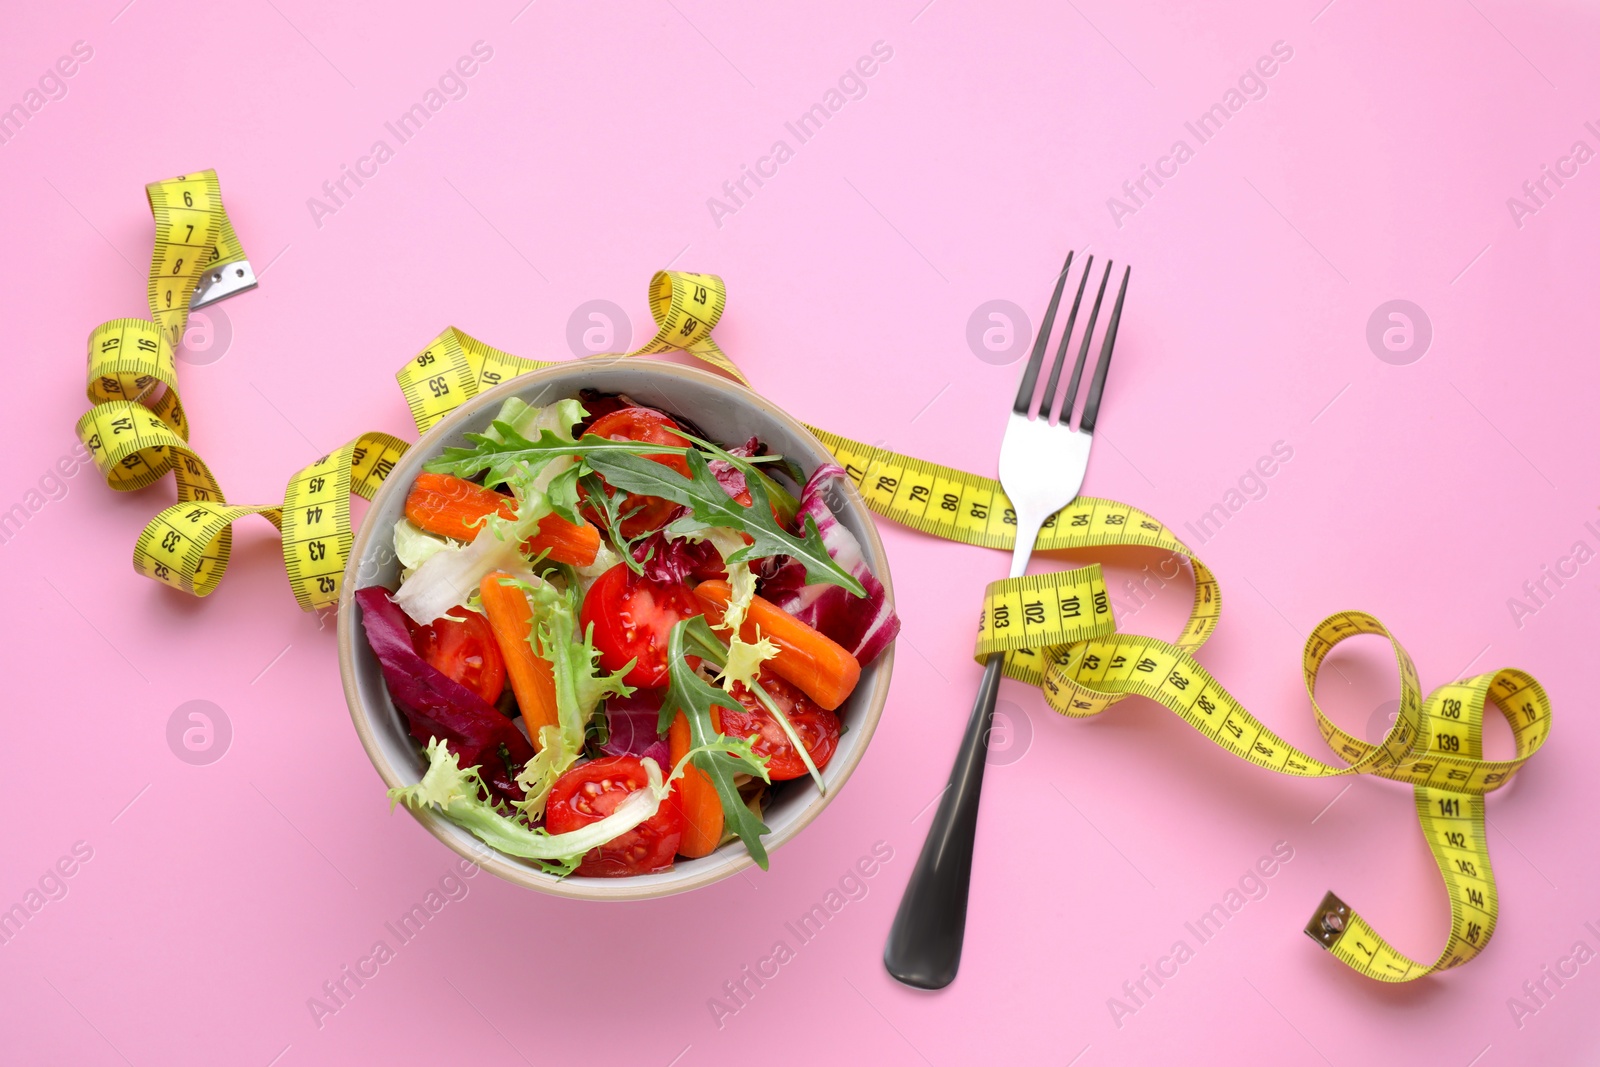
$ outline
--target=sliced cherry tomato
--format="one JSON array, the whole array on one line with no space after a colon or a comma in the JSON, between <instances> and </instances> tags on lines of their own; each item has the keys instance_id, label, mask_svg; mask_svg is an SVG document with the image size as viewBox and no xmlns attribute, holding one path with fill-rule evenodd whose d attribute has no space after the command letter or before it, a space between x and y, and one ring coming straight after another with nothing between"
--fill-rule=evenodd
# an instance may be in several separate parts
<instances>
[{"instance_id":1,"label":"sliced cherry tomato","mask_svg":"<svg viewBox=\"0 0 1600 1067\"><path fill-rule=\"evenodd\" d=\"M808 774L804 761L781 726L749 689L736 683L731 693L745 709L741 713L719 707L721 732L731 737L753 738L752 749L756 754L768 757L768 771L773 781L796 779ZM759 680L761 685L786 716L819 770L825 767L835 752L840 735L840 724L836 714L820 707L796 687L771 672L762 671Z\"/></svg>"},{"instance_id":2,"label":"sliced cherry tomato","mask_svg":"<svg viewBox=\"0 0 1600 1067\"><path fill-rule=\"evenodd\" d=\"M648 781L641 759L631 756L612 756L575 765L556 781L546 804L545 825L552 835L572 831L610 815L629 794L646 788ZM615 839L588 852L575 873L595 877L620 877L669 869L685 829L684 817L676 805L664 801L651 818Z\"/></svg>"},{"instance_id":3,"label":"sliced cherry tomato","mask_svg":"<svg viewBox=\"0 0 1600 1067\"><path fill-rule=\"evenodd\" d=\"M481 615L458 606L448 613L463 621L444 616L425 626L412 626L413 645L419 656L453 680L474 691L491 705L497 701L503 688L505 675L504 661L488 621Z\"/></svg>"},{"instance_id":4,"label":"sliced cherry tomato","mask_svg":"<svg viewBox=\"0 0 1600 1067\"><path fill-rule=\"evenodd\" d=\"M633 405L618 394L610 394L591 389L581 389L578 397L588 414L574 428L574 434L579 437L588 432L589 427L598 419L614 411Z\"/></svg>"},{"instance_id":5,"label":"sliced cherry tomato","mask_svg":"<svg viewBox=\"0 0 1600 1067\"><path fill-rule=\"evenodd\" d=\"M680 429L679 424L665 413L647 407L628 407L611 412L595 420L585 432L602 438L660 444L677 447L688 447L691 442L674 431ZM671 454L663 454L649 457L687 476L688 468L683 456Z\"/></svg>"},{"instance_id":6,"label":"sliced cherry tomato","mask_svg":"<svg viewBox=\"0 0 1600 1067\"><path fill-rule=\"evenodd\" d=\"M668 684L667 654L670 632L676 622L703 613L704 606L685 583L654 581L634 573L624 562L603 573L588 590L580 614L580 626L593 625L593 641L606 671L621 670L631 660L637 661L624 680L633 687L654 688Z\"/></svg>"},{"instance_id":7,"label":"sliced cherry tomato","mask_svg":"<svg viewBox=\"0 0 1600 1067\"><path fill-rule=\"evenodd\" d=\"M674 432L679 426L672 418L657 410L643 407L625 407L605 414L594 420L585 433L609 439L635 441L682 447L691 445L687 439ZM627 516L621 522L621 535L630 540L661 528L670 520L678 505L671 501L650 495L628 493L618 509L620 515ZM662 454L648 457L687 476L688 468L683 455Z\"/></svg>"}]
</instances>

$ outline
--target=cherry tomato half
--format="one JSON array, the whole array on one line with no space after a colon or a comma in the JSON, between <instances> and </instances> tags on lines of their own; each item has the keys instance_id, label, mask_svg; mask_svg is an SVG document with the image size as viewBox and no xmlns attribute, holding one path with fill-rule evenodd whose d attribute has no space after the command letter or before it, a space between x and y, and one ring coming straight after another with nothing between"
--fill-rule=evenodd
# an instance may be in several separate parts
<instances>
[{"instance_id":1,"label":"cherry tomato half","mask_svg":"<svg viewBox=\"0 0 1600 1067\"><path fill-rule=\"evenodd\" d=\"M556 780L546 805L545 826L553 835L571 831L610 815L629 794L647 787L648 779L639 757L613 756L577 764ZM685 828L684 817L674 804L664 802L650 819L613 840L588 852L575 874L597 877L622 877L670 868Z\"/></svg>"},{"instance_id":2,"label":"cherry tomato half","mask_svg":"<svg viewBox=\"0 0 1600 1067\"><path fill-rule=\"evenodd\" d=\"M504 660L489 624L483 615L458 606L448 614L457 618L442 617L425 626L412 626L413 645L419 656L453 680L474 691L491 705L497 701L503 689L505 674Z\"/></svg>"},{"instance_id":3,"label":"cherry tomato half","mask_svg":"<svg viewBox=\"0 0 1600 1067\"><path fill-rule=\"evenodd\" d=\"M778 722L745 686L736 683L731 693L743 707L742 713L719 707L721 731L732 738L753 738L752 750L757 754L768 757L767 769L773 782L798 778L808 774L804 761ZM759 679L761 685L786 716L819 770L825 767L836 750L840 734L840 724L836 714L820 707L799 689L771 672L762 671Z\"/></svg>"},{"instance_id":4,"label":"cherry tomato half","mask_svg":"<svg viewBox=\"0 0 1600 1067\"><path fill-rule=\"evenodd\" d=\"M589 589L580 612L580 627L593 626L593 641L603 668L608 671L621 670L631 660L637 661L624 680L633 687L656 688L668 684L667 654L671 628L679 621L703 613L703 605L686 584L652 581L634 573L624 562L618 564L600 576Z\"/></svg>"},{"instance_id":5,"label":"cherry tomato half","mask_svg":"<svg viewBox=\"0 0 1600 1067\"><path fill-rule=\"evenodd\" d=\"M686 447L691 443L674 431L680 427L673 419L658 410L642 407L628 407L612 411L595 419L585 433L605 438ZM621 523L621 534L630 540L659 529L667 523L678 506L674 502L653 496L628 493L619 507L619 514L626 516ZM688 468L684 457L671 454L661 454L648 457L687 476Z\"/></svg>"}]
</instances>

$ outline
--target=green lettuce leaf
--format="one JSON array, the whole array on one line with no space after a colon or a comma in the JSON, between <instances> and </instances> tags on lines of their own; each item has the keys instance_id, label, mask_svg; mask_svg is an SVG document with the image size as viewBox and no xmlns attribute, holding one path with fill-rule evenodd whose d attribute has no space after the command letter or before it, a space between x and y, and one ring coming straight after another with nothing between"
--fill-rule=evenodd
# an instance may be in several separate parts
<instances>
[{"instance_id":1,"label":"green lettuce leaf","mask_svg":"<svg viewBox=\"0 0 1600 1067\"><path fill-rule=\"evenodd\" d=\"M719 737L706 746L693 748L666 778L653 759L641 759L648 785L626 797L609 816L573 831L555 835L542 828L533 828L507 814L488 799L477 767L460 769L457 756L439 739L430 739L425 752L430 763L420 783L388 790L391 805L400 804L414 811L434 810L474 834L481 841L504 854L531 859L546 871L563 877L577 867L586 853L611 841L652 818L670 795L672 783L682 775L686 763L714 754L725 759L761 763L752 751L750 739L733 740Z\"/></svg>"},{"instance_id":2,"label":"green lettuce leaf","mask_svg":"<svg viewBox=\"0 0 1600 1067\"><path fill-rule=\"evenodd\" d=\"M517 434L525 438L531 435L537 437L541 430L547 429L569 441L575 440L572 430L588 413L577 399L563 399L541 407L535 407L516 397L507 398L493 423L505 423ZM485 436L501 441L499 432L492 426Z\"/></svg>"},{"instance_id":3,"label":"green lettuce leaf","mask_svg":"<svg viewBox=\"0 0 1600 1067\"><path fill-rule=\"evenodd\" d=\"M396 524L392 533L396 557L403 570L410 571L420 566L428 558L440 550L456 547L456 542L424 531L408 519L402 518Z\"/></svg>"},{"instance_id":4,"label":"green lettuce leaf","mask_svg":"<svg viewBox=\"0 0 1600 1067\"><path fill-rule=\"evenodd\" d=\"M601 701L610 695L626 695L634 691L622 681L632 663L619 672L604 674L597 669L591 629L580 635L577 629L581 606L575 582L560 590L548 581L507 578L501 582L519 589L530 599L535 623L529 639L541 656L552 664L557 703L558 725L542 727L538 738L539 753L525 764L517 782L527 794L517 808L532 820L542 815L553 782L581 756L590 723Z\"/></svg>"}]
</instances>

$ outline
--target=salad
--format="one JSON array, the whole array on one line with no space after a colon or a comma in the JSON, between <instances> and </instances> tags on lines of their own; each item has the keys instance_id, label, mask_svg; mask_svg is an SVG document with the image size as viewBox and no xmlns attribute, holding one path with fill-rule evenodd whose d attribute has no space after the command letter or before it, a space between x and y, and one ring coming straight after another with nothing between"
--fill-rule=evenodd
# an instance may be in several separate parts
<instances>
[{"instance_id":1,"label":"salad","mask_svg":"<svg viewBox=\"0 0 1600 1067\"><path fill-rule=\"evenodd\" d=\"M706 439L691 423L621 396L588 393L540 407L509 398L486 431L430 460L411 488L392 540L403 572L397 589L371 585L356 592L366 637L428 767L419 783L389 791L394 803L438 812L502 853L525 858L557 876L627 876L670 869L677 857L700 858L737 839L766 868L764 809L783 782L809 778L825 791L822 775L846 727L837 714L868 665L891 643L900 626L887 592L823 497L826 486L845 472L830 464L806 475L755 438L730 449Z\"/></svg>"}]
</instances>

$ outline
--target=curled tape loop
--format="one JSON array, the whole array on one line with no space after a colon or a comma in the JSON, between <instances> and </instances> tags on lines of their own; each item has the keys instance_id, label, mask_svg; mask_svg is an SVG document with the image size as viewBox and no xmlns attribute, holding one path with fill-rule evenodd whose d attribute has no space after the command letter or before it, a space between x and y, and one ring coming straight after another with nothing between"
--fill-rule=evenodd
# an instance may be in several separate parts
<instances>
[{"instance_id":1,"label":"curled tape loop","mask_svg":"<svg viewBox=\"0 0 1600 1067\"><path fill-rule=\"evenodd\" d=\"M352 540L350 494L370 499L408 445L385 433L366 433L302 469L290 480L281 505L228 505L218 479L190 443L190 427L179 396L173 352L181 342L190 309L254 288L254 275L223 205L214 170L149 184L146 194L157 226L147 291L151 319L114 319L95 328L89 336L87 395L91 405L75 428L108 485L121 492L141 489L173 473L178 501L155 516L136 539L133 563L140 574L199 597L215 590L230 560L233 523L249 515L260 515L281 531L283 556L291 590L304 611L336 603Z\"/></svg>"}]
</instances>

